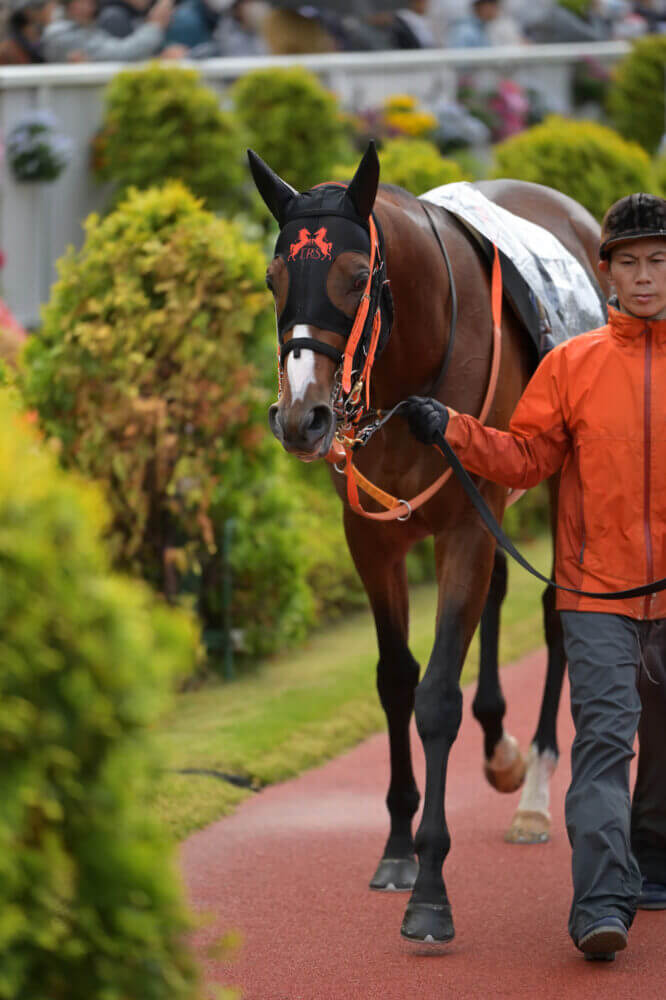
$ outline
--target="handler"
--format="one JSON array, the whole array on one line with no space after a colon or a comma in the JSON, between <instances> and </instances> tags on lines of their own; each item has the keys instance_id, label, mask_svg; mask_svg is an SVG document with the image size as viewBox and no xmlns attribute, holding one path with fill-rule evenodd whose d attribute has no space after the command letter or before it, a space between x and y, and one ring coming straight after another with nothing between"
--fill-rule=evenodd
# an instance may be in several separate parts
<instances>
[{"instance_id":1,"label":"handler","mask_svg":"<svg viewBox=\"0 0 666 1000\"><path fill-rule=\"evenodd\" d=\"M556 547L556 581L563 586L595 592L622 591L666 576L666 200L640 192L621 199L608 210L602 225L599 269L610 276L617 298L610 301L608 325L560 344L543 359L517 405L507 433L481 425L473 416L459 414L434 400L411 396L404 413L416 438L429 445L441 431L469 471L510 488L530 488L561 470ZM630 600L600 600L558 590L557 601L563 625L576 733L572 749L572 778L564 809L572 851L573 897L568 929L576 946L590 958L610 959L625 946L636 908L666 909L666 592ZM629 769L637 726L641 748L633 806L630 800Z\"/></svg>"}]
</instances>

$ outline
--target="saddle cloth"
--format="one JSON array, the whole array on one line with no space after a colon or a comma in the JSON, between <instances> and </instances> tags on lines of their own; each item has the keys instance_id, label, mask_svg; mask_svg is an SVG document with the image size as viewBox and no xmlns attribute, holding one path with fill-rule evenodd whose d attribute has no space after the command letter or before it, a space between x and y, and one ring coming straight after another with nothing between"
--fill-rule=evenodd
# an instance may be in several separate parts
<instances>
[{"instance_id":1,"label":"saddle cloth","mask_svg":"<svg viewBox=\"0 0 666 1000\"><path fill-rule=\"evenodd\" d=\"M578 261L551 232L496 205L468 182L456 182L433 189L420 196L424 200L444 208L458 218L480 243L488 257L492 259L492 244L496 245L500 254L505 292L512 305L529 332L534 342L539 360L557 344L583 332L601 327L607 322L606 306L600 289Z\"/></svg>"}]
</instances>

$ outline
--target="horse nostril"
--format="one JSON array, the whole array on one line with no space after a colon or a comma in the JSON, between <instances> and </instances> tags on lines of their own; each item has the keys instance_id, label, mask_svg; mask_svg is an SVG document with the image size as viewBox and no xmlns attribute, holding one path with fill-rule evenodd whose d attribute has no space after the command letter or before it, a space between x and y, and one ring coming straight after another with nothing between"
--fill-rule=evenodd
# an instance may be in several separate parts
<instances>
[{"instance_id":1,"label":"horse nostril","mask_svg":"<svg viewBox=\"0 0 666 1000\"><path fill-rule=\"evenodd\" d=\"M327 405L323 404L312 408L304 418L302 428L305 435L310 441L314 441L328 433L331 427L333 416L331 408Z\"/></svg>"},{"instance_id":2,"label":"horse nostril","mask_svg":"<svg viewBox=\"0 0 666 1000\"><path fill-rule=\"evenodd\" d=\"M274 404L269 407L268 416L268 420L269 426L274 436L280 440L282 433L279 417L279 409L278 404Z\"/></svg>"}]
</instances>

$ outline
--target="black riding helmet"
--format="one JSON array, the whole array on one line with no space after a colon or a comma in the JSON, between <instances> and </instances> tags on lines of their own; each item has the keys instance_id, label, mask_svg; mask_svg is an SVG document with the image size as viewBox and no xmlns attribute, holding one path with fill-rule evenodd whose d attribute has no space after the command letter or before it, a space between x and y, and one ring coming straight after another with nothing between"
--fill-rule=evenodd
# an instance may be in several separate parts
<instances>
[{"instance_id":1,"label":"black riding helmet","mask_svg":"<svg viewBox=\"0 0 666 1000\"><path fill-rule=\"evenodd\" d=\"M599 253L600 259L609 260L611 248L619 243L640 238L666 237L666 199L650 194L642 192L628 195L614 203L605 214L602 225Z\"/></svg>"}]
</instances>

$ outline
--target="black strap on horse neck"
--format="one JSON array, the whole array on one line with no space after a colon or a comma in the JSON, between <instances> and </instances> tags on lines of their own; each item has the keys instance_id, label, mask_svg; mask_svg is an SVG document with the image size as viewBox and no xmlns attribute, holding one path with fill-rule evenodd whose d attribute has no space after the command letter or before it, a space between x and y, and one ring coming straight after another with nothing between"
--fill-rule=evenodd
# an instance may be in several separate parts
<instances>
[{"instance_id":1,"label":"black strap on horse neck","mask_svg":"<svg viewBox=\"0 0 666 1000\"><path fill-rule=\"evenodd\" d=\"M442 433L437 436L436 446L448 461L472 504L501 548L532 575L551 586L564 591L586 597L607 600L625 600L642 597L666 590L666 578L640 586L621 591L609 592L590 592L568 587L558 584L535 569L517 549L496 520L476 486Z\"/></svg>"},{"instance_id":2,"label":"black strap on horse neck","mask_svg":"<svg viewBox=\"0 0 666 1000\"><path fill-rule=\"evenodd\" d=\"M422 200L420 203L429 222L434 235L445 261L450 286L451 306L450 332L446 352L439 372L434 382L426 394L434 396L443 383L450 365L454 344L457 322L458 308L457 293L450 260L446 247L425 204Z\"/></svg>"}]
</instances>

